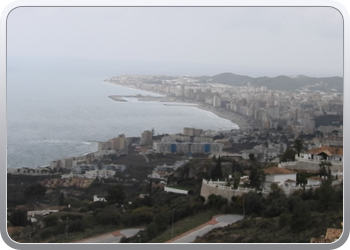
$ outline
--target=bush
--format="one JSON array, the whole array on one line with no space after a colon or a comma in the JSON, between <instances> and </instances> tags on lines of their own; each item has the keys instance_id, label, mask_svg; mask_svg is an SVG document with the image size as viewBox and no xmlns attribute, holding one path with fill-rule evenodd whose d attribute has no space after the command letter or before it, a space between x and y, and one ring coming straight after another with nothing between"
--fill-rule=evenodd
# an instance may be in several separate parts
<instances>
[{"instance_id":1,"label":"bush","mask_svg":"<svg viewBox=\"0 0 350 250\"><path fill-rule=\"evenodd\" d=\"M208 198L208 206L212 208L218 209L219 210L226 206L227 204L227 199L221 196L222 195L218 195L210 194Z\"/></svg>"},{"instance_id":2,"label":"bush","mask_svg":"<svg viewBox=\"0 0 350 250\"><path fill-rule=\"evenodd\" d=\"M50 227L58 225L58 218L59 220L58 216L53 214L54 215L49 215L42 220L45 222L45 226L48 227Z\"/></svg>"},{"instance_id":3,"label":"bush","mask_svg":"<svg viewBox=\"0 0 350 250\"><path fill-rule=\"evenodd\" d=\"M64 214L66 215L62 215L60 218L62 219L62 221L68 220L72 221L80 219L80 220L82 219L82 215L70 214Z\"/></svg>"},{"instance_id":4,"label":"bush","mask_svg":"<svg viewBox=\"0 0 350 250\"><path fill-rule=\"evenodd\" d=\"M95 217L96 220L98 224L106 225L109 224L117 225L119 224L121 220L121 216L119 212L112 212L108 213L98 213Z\"/></svg>"},{"instance_id":5,"label":"bush","mask_svg":"<svg viewBox=\"0 0 350 250\"><path fill-rule=\"evenodd\" d=\"M42 239L46 239L50 237L53 233L53 231L51 230L46 230L48 229L44 230L44 231L40 233L40 238Z\"/></svg>"},{"instance_id":6,"label":"bush","mask_svg":"<svg viewBox=\"0 0 350 250\"><path fill-rule=\"evenodd\" d=\"M27 211L19 210L13 210L9 219L9 222L14 226L25 226L29 225L29 222L27 218Z\"/></svg>"},{"instance_id":7,"label":"bush","mask_svg":"<svg viewBox=\"0 0 350 250\"><path fill-rule=\"evenodd\" d=\"M124 224L126 224L132 226L140 225L145 224L149 224L153 219L153 208L143 206L132 211L130 215L129 216L125 216L125 219L123 219Z\"/></svg>"},{"instance_id":8,"label":"bush","mask_svg":"<svg viewBox=\"0 0 350 250\"><path fill-rule=\"evenodd\" d=\"M85 207L79 209L79 213L84 213L88 212L88 209Z\"/></svg>"},{"instance_id":9,"label":"bush","mask_svg":"<svg viewBox=\"0 0 350 250\"><path fill-rule=\"evenodd\" d=\"M290 223L290 221L291 215L287 213L282 213L279 217L278 223L279 221L279 227L282 228L283 228L289 225Z\"/></svg>"},{"instance_id":10,"label":"bush","mask_svg":"<svg viewBox=\"0 0 350 250\"><path fill-rule=\"evenodd\" d=\"M55 228L54 233L57 234L63 234L67 231L66 230L67 223L59 223L59 225Z\"/></svg>"},{"instance_id":11,"label":"bush","mask_svg":"<svg viewBox=\"0 0 350 250\"><path fill-rule=\"evenodd\" d=\"M74 221L68 226L68 230L70 233L75 232L84 232L85 230L85 224L83 220L79 219Z\"/></svg>"},{"instance_id":12,"label":"bush","mask_svg":"<svg viewBox=\"0 0 350 250\"><path fill-rule=\"evenodd\" d=\"M97 202L93 202L89 204L88 205L87 207L89 211L94 211L99 208L103 208L102 209L106 207L107 205L108 207L108 203L107 202L99 201L95 201Z\"/></svg>"}]
</instances>

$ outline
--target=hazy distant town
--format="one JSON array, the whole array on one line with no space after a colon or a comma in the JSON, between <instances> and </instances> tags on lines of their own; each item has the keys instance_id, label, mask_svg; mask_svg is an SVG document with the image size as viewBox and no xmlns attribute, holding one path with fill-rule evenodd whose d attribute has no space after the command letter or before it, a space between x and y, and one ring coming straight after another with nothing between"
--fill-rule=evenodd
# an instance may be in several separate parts
<instances>
[{"instance_id":1,"label":"hazy distant town","mask_svg":"<svg viewBox=\"0 0 350 250\"><path fill-rule=\"evenodd\" d=\"M195 228L199 236L189 242L313 242L332 242L338 239L342 233L343 133L343 80L339 77L318 78L303 76L286 76L254 78L227 73L210 76L119 75L106 79L105 83L143 90L161 95L108 96L116 101L126 101L130 96L142 101L160 101L167 105L192 105L214 113L237 124L240 128L219 131L185 127L176 134L154 134L154 128L145 128L138 137L128 137L127 131L107 141L99 142L96 151L85 155L52 160L47 166L38 168L8 168L8 212L10 236L21 242L82 242L86 238L113 231L109 236L110 242L187 242L179 236ZM223 214L240 215L230 224L222 224L232 233L225 236L216 229L205 233L200 231L200 226L208 222L210 217ZM277 237L257 236L254 227L266 228L269 222L271 233ZM187 228L182 225L184 219L193 219L193 228ZM123 234L124 228L137 228L132 235ZM29 220L20 221L23 216L14 211L26 211ZM252 230L243 235L243 229ZM218 218L213 223L221 223ZM92 242L102 242L97 238ZM33 187L32 180L38 185ZM204 214L206 218L199 218Z\"/></svg>"}]
</instances>

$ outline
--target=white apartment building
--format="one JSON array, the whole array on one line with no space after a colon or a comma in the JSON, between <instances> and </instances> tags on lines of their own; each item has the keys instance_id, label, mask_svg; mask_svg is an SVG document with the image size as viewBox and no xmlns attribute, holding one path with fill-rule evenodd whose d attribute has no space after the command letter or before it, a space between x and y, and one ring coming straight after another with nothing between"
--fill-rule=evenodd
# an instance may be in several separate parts
<instances>
[{"instance_id":1,"label":"white apartment building","mask_svg":"<svg viewBox=\"0 0 350 250\"><path fill-rule=\"evenodd\" d=\"M190 153L188 152L195 153L209 153L222 152L223 144L219 143L195 143L185 142L181 143L173 142L155 142L153 145L153 150L158 153Z\"/></svg>"}]
</instances>

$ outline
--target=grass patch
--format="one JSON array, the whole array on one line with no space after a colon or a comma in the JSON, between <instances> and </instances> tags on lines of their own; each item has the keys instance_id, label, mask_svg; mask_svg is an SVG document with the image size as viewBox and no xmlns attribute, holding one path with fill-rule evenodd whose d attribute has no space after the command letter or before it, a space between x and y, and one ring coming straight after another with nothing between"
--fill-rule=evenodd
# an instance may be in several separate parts
<instances>
[{"instance_id":1,"label":"grass patch","mask_svg":"<svg viewBox=\"0 0 350 250\"><path fill-rule=\"evenodd\" d=\"M174 222L173 234L174 238L182 234L203 224L211 220L211 218L215 215L220 214L220 212L216 210L209 210L202 213L189 217L186 218L175 223ZM171 239L172 231L172 229L171 224L170 226L166 231L150 241L147 243L163 243Z\"/></svg>"}]
</instances>

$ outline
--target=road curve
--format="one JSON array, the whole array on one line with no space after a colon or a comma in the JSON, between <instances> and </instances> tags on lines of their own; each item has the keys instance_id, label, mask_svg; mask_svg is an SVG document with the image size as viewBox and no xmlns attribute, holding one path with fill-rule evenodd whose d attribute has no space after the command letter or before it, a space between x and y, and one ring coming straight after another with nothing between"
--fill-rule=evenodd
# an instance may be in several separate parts
<instances>
[{"instance_id":1,"label":"road curve","mask_svg":"<svg viewBox=\"0 0 350 250\"><path fill-rule=\"evenodd\" d=\"M231 214L227 214L229 215L224 215L214 216L212 220L211 221L200 226L173 239L167 242L168 243L190 243L194 241L198 236L202 236L215 228L227 226L228 225L236 222L244 218L243 217L242 215Z\"/></svg>"},{"instance_id":2,"label":"road curve","mask_svg":"<svg viewBox=\"0 0 350 250\"><path fill-rule=\"evenodd\" d=\"M128 238L129 237L131 237L137 234L140 231L145 229L141 228L133 228L131 229L124 229L110 233L105 234L94 237L93 237L86 239L77 241L74 243L119 243L122 237L124 236Z\"/></svg>"}]
</instances>

